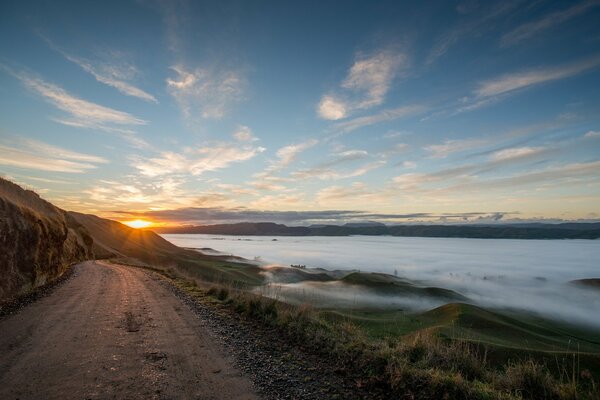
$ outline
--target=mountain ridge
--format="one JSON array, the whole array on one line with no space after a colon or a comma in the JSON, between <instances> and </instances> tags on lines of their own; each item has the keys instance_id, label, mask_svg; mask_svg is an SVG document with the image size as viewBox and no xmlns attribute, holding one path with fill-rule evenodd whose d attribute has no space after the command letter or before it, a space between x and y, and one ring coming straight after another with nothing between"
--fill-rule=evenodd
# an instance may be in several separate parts
<instances>
[{"instance_id":1,"label":"mountain ridge","mask_svg":"<svg viewBox=\"0 0 600 400\"><path fill-rule=\"evenodd\" d=\"M208 234L254 236L345 236L356 235L418 237L435 237L509 239L596 239L600 238L600 223L571 223L551 224L537 223L533 224L525 223L498 225L430 225L421 224L407 225L360 224L330 225L290 226L269 222L243 222L231 224L199 225L189 225L177 227L156 227L147 229L162 234Z\"/></svg>"}]
</instances>

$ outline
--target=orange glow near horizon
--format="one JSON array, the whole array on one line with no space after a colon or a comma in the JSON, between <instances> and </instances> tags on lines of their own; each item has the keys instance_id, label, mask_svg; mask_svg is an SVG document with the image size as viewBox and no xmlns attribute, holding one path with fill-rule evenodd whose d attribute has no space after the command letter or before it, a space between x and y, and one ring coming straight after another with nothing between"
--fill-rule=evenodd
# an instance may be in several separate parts
<instances>
[{"instance_id":1,"label":"orange glow near horizon","mask_svg":"<svg viewBox=\"0 0 600 400\"><path fill-rule=\"evenodd\" d=\"M151 222L146 220L139 219L128 221L123 222L124 224L136 229L146 228L155 225Z\"/></svg>"}]
</instances>

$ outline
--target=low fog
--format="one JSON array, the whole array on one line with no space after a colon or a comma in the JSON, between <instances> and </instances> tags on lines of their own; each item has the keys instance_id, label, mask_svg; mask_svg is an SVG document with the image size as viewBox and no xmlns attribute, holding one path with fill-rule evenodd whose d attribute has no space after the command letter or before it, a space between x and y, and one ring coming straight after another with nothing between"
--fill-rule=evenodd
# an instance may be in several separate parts
<instances>
[{"instance_id":1,"label":"low fog","mask_svg":"<svg viewBox=\"0 0 600 400\"><path fill-rule=\"evenodd\" d=\"M573 279L600 278L600 242L589 240L513 240L438 238L411 238L375 236L333 237L240 237L209 235L164 235L167 239L180 246L200 248L209 247L224 253L281 265L300 264L310 268L323 268L331 270L359 270L365 272L382 272L407 278L423 285L452 289L470 298L473 303L489 308L525 310L549 318L563 320L599 328L600 291L567 284ZM316 304L333 304L340 307L391 307L421 311L433 308L444 303L430 300L374 295L369 291L337 284L309 283L283 285L277 293L297 300L300 295L315 299Z\"/></svg>"}]
</instances>

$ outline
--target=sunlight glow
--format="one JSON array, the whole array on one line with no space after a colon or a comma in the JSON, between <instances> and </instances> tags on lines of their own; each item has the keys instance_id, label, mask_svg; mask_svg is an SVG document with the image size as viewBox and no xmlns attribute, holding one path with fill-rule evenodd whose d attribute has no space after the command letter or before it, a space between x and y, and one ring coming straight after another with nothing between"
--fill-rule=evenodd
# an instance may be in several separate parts
<instances>
[{"instance_id":1,"label":"sunlight glow","mask_svg":"<svg viewBox=\"0 0 600 400\"><path fill-rule=\"evenodd\" d=\"M152 222L145 220L138 219L134 220L128 221L123 222L124 224L136 229L145 228L152 226L153 224Z\"/></svg>"}]
</instances>

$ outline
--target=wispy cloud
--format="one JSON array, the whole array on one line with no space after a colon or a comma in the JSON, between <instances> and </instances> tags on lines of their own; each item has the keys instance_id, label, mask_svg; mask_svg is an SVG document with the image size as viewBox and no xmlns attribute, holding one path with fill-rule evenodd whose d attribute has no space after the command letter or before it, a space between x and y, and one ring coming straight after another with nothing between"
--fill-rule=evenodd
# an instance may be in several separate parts
<instances>
[{"instance_id":1,"label":"wispy cloud","mask_svg":"<svg viewBox=\"0 0 600 400\"><path fill-rule=\"evenodd\" d=\"M232 105L242 99L245 80L239 72L228 70L212 70L204 68L197 68L191 69L181 65L175 65L170 68L175 72L175 76L166 80L168 90L178 103L185 118L190 119L197 118L196 110L201 118L219 119L225 115Z\"/></svg>"},{"instance_id":2,"label":"wispy cloud","mask_svg":"<svg viewBox=\"0 0 600 400\"><path fill-rule=\"evenodd\" d=\"M247 126L240 125L233 134L234 138L235 138L239 141L244 142L250 142L258 140L254 135L251 129Z\"/></svg>"},{"instance_id":3,"label":"wispy cloud","mask_svg":"<svg viewBox=\"0 0 600 400\"><path fill-rule=\"evenodd\" d=\"M501 46L508 46L513 45L530 38L584 13L591 8L600 5L600 1L594 0L596 1L586 1L572 6L566 9L550 13L537 20L523 24L503 35L501 39Z\"/></svg>"},{"instance_id":4,"label":"wispy cloud","mask_svg":"<svg viewBox=\"0 0 600 400\"><path fill-rule=\"evenodd\" d=\"M330 167L316 167L308 169L302 169L292 172L291 175L294 179L309 179L332 180L352 178L364 175L372 170L379 168L386 164L386 162L382 160L370 162L353 169L345 171L340 171Z\"/></svg>"},{"instance_id":5,"label":"wispy cloud","mask_svg":"<svg viewBox=\"0 0 600 400\"><path fill-rule=\"evenodd\" d=\"M81 173L97 168L99 164L109 163L106 159L101 157L72 151L42 142L29 139L16 139L8 144L0 143L0 164L20 168L54 172Z\"/></svg>"},{"instance_id":6,"label":"wispy cloud","mask_svg":"<svg viewBox=\"0 0 600 400\"><path fill-rule=\"evenodd\" d=\"M500 95L546 82L567 78L597 67L600 65L600 55L595 57L560 67L538 69L525 71L505 75L481 83L474 93L480 98Z\"/></svg>"},{"instance_id":7,"label":"wispy cloud","mask_svg":"<svg viewBox=\"0 0 600 400\"><path fill-rule=\"evenodd\" d=\"M348 133L361 128L383 122L390 121L422 113L427 109L425 106L419 105L410 105L408 106L403 106L392 109L387 109L375 114L351 119L347 121L336 123L333 129L339 133Z\"/></svg>"},{"instance_id":8,"label":"wispy cloud","mask_svg":"<svg viewBox=\"0 0 600 400\"><path fill-rule=\"evenodd\" d=\"M91 188L85 190L84 193L102 210L110 210L116 207L125 207L131 210L142 208L153 208L158 206L162 208L169 208L184 207L192 205L198 205L213 206L219 204L225 204L229 201L225 195L205 190L201 191L189 190L183 187L187 178L172 176L153 177L150 179L138 176L128 176L118 181L110 180L104 180L96 181Z\"/></svg>"},{"instance_id":9,"label":"wispy cloud","mask_svg":"<svg viewBox=\"0 0 600 400\"><path fill-rule=\"evenodd\" d=\"M400 70L408 66L408 58L406 54L388 50L381 50L369 56L361 55L357 56L345 79L340 86L342 94L336 94L330 93L323 95L317 107L318 114L321 118L329 120L339 120L347 117L356 110L367 109L383 104L394 79Z\"/></svg>"},{"instance_id":10,"label":"wispy cloud","mask_svg":"<svg viewBox=\"0 0 600 400\"><path fill-rule=\"evenodd\" d=\"M405 143L397 143L388 147L383 151L379 154L383 157L389 157L406 152L409 147L409 145Z\"/></svg>"},{"instance_id":11,"label":"wispy cloud","mask_svg":"<svg viewBox=\"0 0 600 400\"><path fill-rule=\"evenodd\" d=\"M273 171L282 169L288 166L297 159L298 155L303 152L311 148L317 144L318 140L314 139L310 139L303 142L295 144L288 145L281 148L276 152L277 159L272 162L268 169L269 171Z\"/></svg>"},{"instance_id":12,"label":"wispy cloud","mask_svg":"<svg viewBox=\"0 0 600 400\"><path fill-rule=\"evenodd\" d=\"M464 140L446 140L444 143L425 146L424 150L428 152L431 158L445 158L454 153L458 153L478 147L479 147L485 143L485 141L478 139L466 139Z\"/></svg>"},{"instance_id":13,"label":"wispy cloud","mask_svg":"<svg viewBox=\"0 0 600 400\"><path fill-rule=\"evenodd\" d=\"M562 186L568 183L575 183L599 181L598 171L600 168L600 161L592 161L594 162L574 163L551 167L540 170L518 174L506 177L496 178L474 182L459 184L448 189L453 190L488 190L512 188L517 188L522 186L533 185L538 187L545 186Z\"/></svg>"},{"instance_id":14,"label":"wispy cloud","mask_svg":"<svg viewBox=\"0 0 600 400\"><path fill-rule=\"evenodd\" d=\"M355 204L358 202L363 202L371 204L383 202L390 198L390 193L384 191L371 189L365 184L361 182L354 182L350 185L344 186L335 185L324 188L317 192L317 201L321 204L345 204L350 203ZM373 214L369 219L377 219Z\"/></svg>"},{"instance_id":15,"label":"wispy cloud","mask_svg":"<svg viewBox=\"0 0 600 400\"><path fill-rule=\"evenodd\" d=\"M518 158L529 157L533 155L539 154L547 150L545 147L514 147L500 150L492 153L491 158L498 161L514 159Z\"/></svg>"},{"instance_id":16,"label":"wispy cloud","mask_svg":"<svg viewBox=\"0 0 600 400\"><path fill-rule=\"evenodd\" d=\"M450 49L462 40L463 38L475 35L490 29L493 25L494 21L507 14L518 6L521 0L505 1L493 5L482 13L472 13L474 18L469 21L459 23L439 36L435 42L426 59L426 65L432 64L447 53Z\"/></svg>"},{"instance_id":17,"label":"wispy cloud","mask_svg":"<svg viewBox=\"0 0 600 400\"><path fill-rule=\"evenodd\" d=\"M132 64L124 60L123 53L113 50L104 52L104 55L101 60L90 60L73 55L66 51L44 35L40 35L50 48L55 50L68 60L72 62L94 77L99 82L105 84L114 88L126 95L138 98L149 102L158 103L158 100L150 94L128 82L132 80L139 75L139 70Z\"/></svg>"},{"instance_id":18,"label":"wispy cloud","mask_svg":"<svg viewBox=\"0 0 600 400\"><path fill-rule=\"evenodd\" d=\"M147 122L128 113L107 107L76 97L57 85L49 83L39 78L27 73L9 70L10 73L20 80L27 89L41 96L48 102L69 115L68 119L58 118L53 119L57 122L67 125L85 128L98 129L112 132L131 133L133 131L123 130L122 126L145 125Z\"/></svg>"},{"instance_id":19,"label":"wispy cloud","mask_svg":"<svg viewBox=\"0 0 600 400\"><path fill-rule=\"evenodd\" d=\"M135 97L153 103L158 103L158 101L154 96L126 81L138 74L137 68L130 64L121 65L117 63L94 62L78 57L60 51L66 59L76 64L95 78L99 82L112 87L125 95Z\"/></svg>"},{"instance_id":20,"label":"wispy cloud","mask_svg":"<svg viewBox=\"0 0 600 400\"><path fill-rule=\"evenodd\" d=\"M297 160L298 156L303 152L313 147L320 142L316 139L309 139L302 142L292 144L279 148L276 154L276 158L271 160L266 168L262 171L254 174L255 181L249 183L256 190L273 191L282 191L288 189L281 183L287 183L293 179L275 175L290 165Z\"/></svg>"},{"instance_id":21,"label":"wispy cloud","mask_svg":"<svg viewBox=\"0 0 600 400\"><path fill-rule=\"evenodd\" d=\"M469 164L429 173L406 173L398 176L393 179L396 189L413 194L417 194L422 198L442 199L451 193L464 194L468 192L479 193L483 191L511 189L518 190L524 187L532 191L546 187L560 187L566 184L575 184L590 183L598 180L597 172L600 165L600 161L554 165L545 168L502 176L496 174L486 178L484 174L502 167L533 161L546 153L549 149L537 149L513 148L490 154L489 161L479 164Z\"/></svg>"},{"instance_id":22,"label":"wispy cloud","mask_svg":"<svg viewBox=\"0 0 600 400\"><path fill-rule=\"evenodd\" d=\"M591 130L587 132L584 135L585 138L600 138L600 131L597 131Z\"/></svg>"},{"instance_id":23,"label":"wispy cloud","mask_svg":"<svg viewBox=\"0 0 600 400\"><path fill-rule=\"evenodd\" d=\"M266 149L262 147L245 146L239 147L231 143L215 143L204 147L187 149L183 153L169 152L162 152L156 157L134 159L133 166L139 170L142 175L152 177L170 174L184 173L188 173L192 175L200 175L206 172L225 168L234 163L249 160Z\"/></svg>"}]
</instances>

